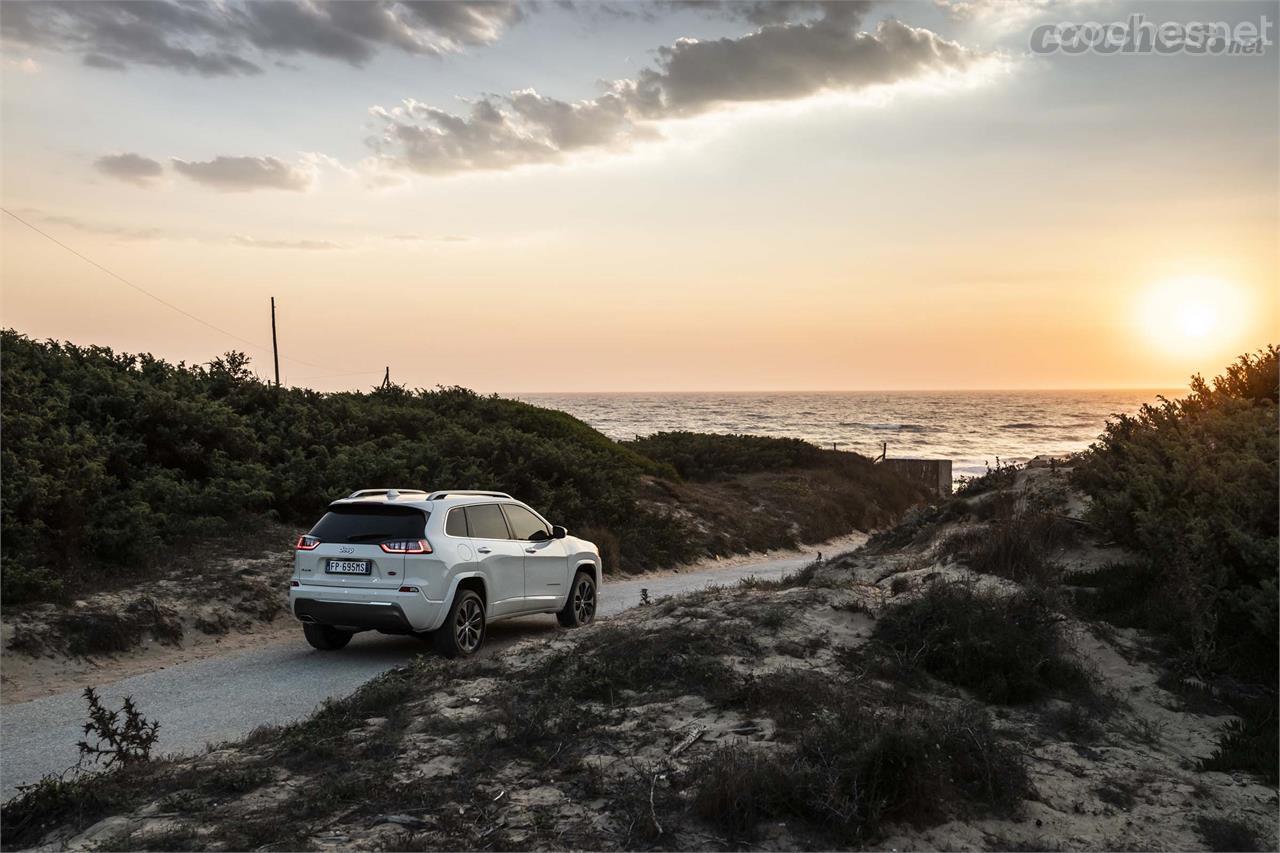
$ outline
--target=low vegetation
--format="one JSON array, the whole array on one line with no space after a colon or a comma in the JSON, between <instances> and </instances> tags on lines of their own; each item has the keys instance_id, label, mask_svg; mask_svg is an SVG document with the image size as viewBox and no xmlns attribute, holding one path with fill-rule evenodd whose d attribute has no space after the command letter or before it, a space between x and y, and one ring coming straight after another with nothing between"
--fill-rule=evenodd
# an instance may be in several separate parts
<instances>
[{"instance_id":1,"label":"low vegetation","mask_svg":"<svg viewBox=\"0 0 1280 853\"><path fill-rule=\"evenodd\" d=\"M860 846L876 840L887 822L928 825L967 814L1010 814L1030 789L1024 768L1015 751L993 733L982 711L967 708L958 712L918 709L881 713L849 700L812 709L812 722L796 735L794 746L771 750L733 745L719 749L693 771L698 781L692 800L697 813L726 832L732 842L754 841L759 824L767 820L802 821L836 844Z\"/></svg>"},{"instance_id":2,"label":"low vegetation","mask_svg":"<svg viewBox=\"0 0 1280 853\"><path fill-rule=\"evenodd\" d=\"M4 825L3 842L5 849L34 846L49 829L72 820L78 823L91 821L112 810L131 807L135 801L138 784L152 778L151 752L158 738L159 722L146 718L130 697L125 697L121 709L113 710L103 705L95 690L86 687L87 721L83 728L85 737L77 745L79 763L62 774L47 776L35 784L19 787L19 795L0 806L0 821ZM84 768L100 772L67 778L69 774Z\"/></svg>"},{"instance_id":3,"label":"low vegetation","mask_svg":"<svg viewBox=\"0 0 1280 853\"><path fill-rule=\"evenodd\" d=\"M987 469L983 474L970 477L961 477L955 490L955 494L960 497L971 497L1011 487L1015 482L1017 473L1021 466L1012 462L1003 461L997 458L994 467L988 464Z\"/></svg>"},{"instance_id":4,"label":"low vegetation","mask_svg":"<svg viewBox=\"0 0 1280 853\"><path fill-rule=\"evenodd\" d=\"M1212 755L1200 762L1200 768L1206 770L1232 771L1240 770L1260 776L1273 786L1280 785L1280 764L1277 757L1280 753L1280 717L1273 693L1251 696L1228 695L1224 697L1240 716L1227 724Z\"/></svg>"},{"instance_id":5,"label":"low vegetation","mask_svg":"<svg viewBox=\"0 0 1280 853\"><path fill-rule=\"evenodd\" d=\"M103 705L93 687L86 687L83 694L88 706L88 721L84 726L85 739L77 743L81 763L97 763L106 768L134 764L150 760L152 749L158 739L159 722L147 719L129 696L124 697L121 710L112 710Z\"/></svg>"},{"instance_id":6,"label":"low vegetation","mask_svg":"<svg viewBox=\"0 0 1280 853\"><path fill-rule=\"evenodd\" d=\"M533 671L527 672L502 703L500 720L513 744L521 749L593 724L585 712L586 703L596 702L610 709L629 706L638 694L647 701L692 692L723 702L734 697L738 678L724 658L758 655L759 649L745 624L722 623L715 632L707 632L696 620L658 631L639 631L606 626L595 630L581 645L546 659Z\"/></svg>"},{"instance_id":7,"label":"low vegetation","mask_svg":"<svg viewBox=\"0 0 1280 853\"><path fill-rule=\"evenodd\" d=\"M889 610L876 624L874 637L892 650L900 669L909 672L917 667L939 679L966 688L983 701L1001 704L1023 703L1056 694L1076 698L1091 697L1090 678L1069 652L1059 629L1063 618L1042 592L1030 590L1006 591L981 588L971 582L939 582L930 585L921 595Z\"/></svg>"},{"instance_id":8,"label":"low vegetation","mask_svg":"<svg viewBox=\"0 0 1280 853\"><path fill-rule=\"evenodd\" d=\"M1075 524L1055 514L1041 510L1003 510L987 526L967 528L948 537L940 547L941 555L961 562L973 571L998 576L1021 583L1052 584L1060 578L1061 568L1055 558L1057 553L1078 541L1078 534ZM1006 503L989 499L977 505L979 517Z\"/></svg>"}]
</instances>

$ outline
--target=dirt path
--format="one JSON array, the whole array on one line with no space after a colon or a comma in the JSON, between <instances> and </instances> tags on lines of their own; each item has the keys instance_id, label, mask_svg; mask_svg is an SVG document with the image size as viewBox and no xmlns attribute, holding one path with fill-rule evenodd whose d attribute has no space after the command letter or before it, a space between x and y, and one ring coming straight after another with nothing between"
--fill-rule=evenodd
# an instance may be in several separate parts
<instances>
[{"instance_id":1,"label":"dirt path","mask_svg":"<svg viewBox=\"0 0 1280 853\"><path fill-rule=\"evenodd\" d=\"M99 686L176 666L298 639L298 625L289 615L284 615L268 623L257 623L252 631L213 635L188 630L181 646L167 645L148 640L140 647L124 655L75 658L60 656L33 657L14 653L6 654L0 672L0 705L12 705L71 691L80 692L87 686ZM638 604L640 587L650 587L651 596L665 595L682 585L678 582L673 586L669 581L710 571L734 572L778 560L810 559L818 553L830 555L855 548L867 539L864 534L851 534L800 550L788 549L705 560L682 569L653 571L610 581L608 587L622 597L625 589L636 588L626 607Z\"/></svg>"},{"instance_id":2,"label":"dirt path","mask_svg":"<svg viewBox=\"0 0 1280 853\"><path fill-rule=\"evenodd\" d=\"M48 669L17 689L60 688L56 694L6 705L0 718L0 750L4 756L0 784L7 799L18 786L73 765L85 709L79 693L85 684L95 684L106 702L118 705L123 695L131 695L146 715L161 722L159 751L188 753L210 743L241 737L259 725L281 723L307 716L325 698L346 695L372 676L430 651L430 647L414 637L390 637L372 633L358 635L342 653L316 653L303 642L295 622L280 619L267 631L203 643L179 650L164 648L81 671ZM705 563L675 572L652 573L606 583L601 592L600 617L605 618L639 603L642 588L655 598L718 584L732 584L748 576L777 577L804 567L819 550L828 555L857 546L865 537L847 537L801 551L780 552ZM560 630L553 616L535 616L494 624L484 654L494 654L512 644ZM5 660L7 678L12 662Z\"/></svg>"}]
</instances>

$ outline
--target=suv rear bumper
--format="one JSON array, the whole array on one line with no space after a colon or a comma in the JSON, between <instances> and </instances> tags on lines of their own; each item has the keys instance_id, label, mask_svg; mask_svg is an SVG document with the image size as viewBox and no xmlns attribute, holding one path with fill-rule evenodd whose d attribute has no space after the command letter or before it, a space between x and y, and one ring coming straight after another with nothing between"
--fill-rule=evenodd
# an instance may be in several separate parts
<instances>
[{"instance_id":1,"label":"suv rear bumper","mask_svg":"<svg viewBox=\"0 0 1280 853\"><path fill-rule=\"evenodd\" d=\"M301 598L294 601L294 614L300 621L335 626L394 631L411 631L412 627L400 606L396 604L373 604L332 602Z\"/></svg>"},{"instance_id":2,"label":"suv rear bumper","mask_svg":"<svg viewBox=\"0 0 1280 853\"><path fill-rule=\"evenodd\" d=\"M302 584L290 589L290 605L294 616L301 621L348 628L380 630L394 632L423 631L433 629L441 617L442 603L428 600L421 594L371 589L365 590Z\"/></svg>"}]
</instances>

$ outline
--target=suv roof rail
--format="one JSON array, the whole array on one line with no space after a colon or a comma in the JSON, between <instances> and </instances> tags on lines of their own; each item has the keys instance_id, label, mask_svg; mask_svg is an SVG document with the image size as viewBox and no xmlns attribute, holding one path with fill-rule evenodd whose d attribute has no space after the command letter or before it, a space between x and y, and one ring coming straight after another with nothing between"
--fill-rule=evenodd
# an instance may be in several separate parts
<instances>
[{"instance_id":1,"label":"suv roof rail","mask_svg":"<svg viewBox=\"0 0 1280 853\"><path fill-rule=\"evenodd\" d=\"M411 489L383 488L370 488L357 490L348 495L348 499L380 495L403 494L426 494L425 490Z\"/></svg>"},{"instance_id":2,"label":"suv roof rail","mask_svg":"<svg viewBox=\"0 0 1280 853\"><path fill-rule=\"evenodd\" d=\"M512 496L504 492L479 490L443 490L431 492L428 496L426 500L434 501L449 496L480 496L513 499Z\"/></svg>"}]
</instances>

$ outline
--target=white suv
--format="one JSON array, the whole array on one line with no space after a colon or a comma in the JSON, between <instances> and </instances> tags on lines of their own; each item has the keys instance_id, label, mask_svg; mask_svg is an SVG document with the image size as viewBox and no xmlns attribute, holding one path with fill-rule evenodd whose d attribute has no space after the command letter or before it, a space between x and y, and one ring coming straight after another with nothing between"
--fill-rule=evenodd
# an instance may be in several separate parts
<instances>
[{"instance_id":1,"label":"white suv","mask_svg":"<svg viewBox=\"0 0 1280 853\"><path fill-rule=\"evenodd\" d=\"M538 613L556 613L561 625L575 628L593 621L602 574L600 553L593 543L570 536L524 504L501 492L365 489L332 503L324 516L297 541L290 595L291 612L302 622L307 641L319 650L344 648L355 631L431 635L438 650L448 657L474 654L484 642L486 622Z\"/></svg>"}]
</instances>

